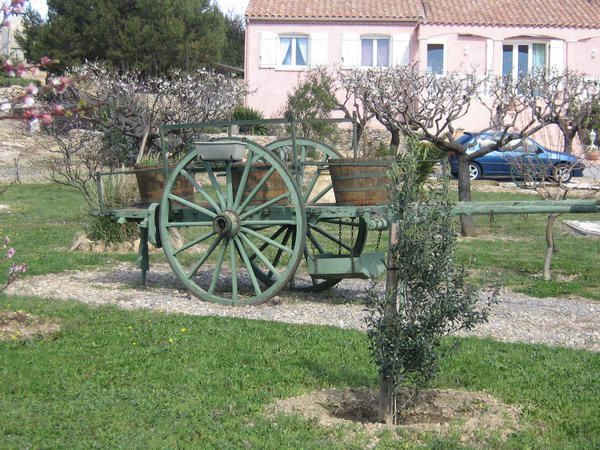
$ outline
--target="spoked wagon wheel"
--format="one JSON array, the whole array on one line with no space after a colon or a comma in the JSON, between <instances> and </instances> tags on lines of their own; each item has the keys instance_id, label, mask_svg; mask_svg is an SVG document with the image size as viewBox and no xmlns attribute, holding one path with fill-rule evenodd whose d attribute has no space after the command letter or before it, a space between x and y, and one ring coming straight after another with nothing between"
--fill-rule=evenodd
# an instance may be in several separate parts
<instances>
[{"instance_id":1,"label":"spoked wagon wheel","mask_svg":"<svg viewBox=\"0 0 600 450\"><path fill-rule=\"evenodd\" d=\"M304 202L308 204L317 203L332 191L332 185L326 164L329 159L337 159L342 156L335 150L323 142L304 138L296 138L297 161L293 161L292 139L284 139L272 142L266 146L286 164L288 168L299 184ZM303 251L305 259L327 255L360 255L363 251L367 236L367 228L364 220L353 220L346 218L339 220L329 220L309 221L306 233L306 245ZM317 292L328 289L338 283L342 279L321 279L311 276L310 281L306 282L300 279L294 279L291 288L296 290ZM289 240L295 238L295 231L287 226L281 226L273 238L283 245ZM272 272L261 270L260 266L255 266L255 273L258 279L267 285L274 282ZM280 263L281 254L275 253L272 263L275 267ZM234 138L224 138L223 140L238 140ZM258 250L263 250L264 243Z\"/></svg>"},{"instance_id":2,"label":"spoked wagon wheel","mask_svg":"<svg viewBox=\"0 0 600 450\"><path fill-rule=\"evenodd\" d=\"M306 221L303 199L292 176L282 162L268 150L255 143L247 142L243 162L229 160L217 161L203 160L195 150L184 157L170 175L162 197L159 228L165 254L174 273L191 292L202 300L231 305L247 305L258 304L270 299L286 286L296 270L305 249ZM183 180L191 184L195 192L193 199L185 199L174 194L174 186ZM281 227L292 230L294 235L283 243L277 240ZM255 274L256 270L271 274L270 283L262 283ZM182 243L174 238L174 234L182 235ZM274 265L274 255L279 255Z\"/></svg>"}]
</instances>

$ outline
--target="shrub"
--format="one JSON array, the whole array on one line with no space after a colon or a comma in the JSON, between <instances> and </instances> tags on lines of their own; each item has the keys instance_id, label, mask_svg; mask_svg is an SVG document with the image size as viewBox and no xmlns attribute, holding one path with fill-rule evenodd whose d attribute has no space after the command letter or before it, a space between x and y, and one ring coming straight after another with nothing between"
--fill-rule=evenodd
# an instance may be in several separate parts
<instances>
[{"instance_id":1,"label":"shrub","mask_svg":"<svg viewBox=\"0 0 600 450\"><path fill-rule=\"evenodd\" d=\"M305 79L298 84L288 96L285 108L285 116L288 118L293 118L297 120L314 119L325 119L330 117L332 112L338 109L339 104L335 96L336 88L336 81L333 75L325 68L318 68L307 72ZM337 128L335 124L321 123L316 123L312 124L303 124L299 125L303 137L312 137L323 140L330 139L337 134Z\"/></svg>"},{"instance_id":2,"label":"shrub","mask_svg":"<svg viewBox=\"0 0 600 450\"><path fill-rule=\"evenodd\" d=\"M232 116L232 120L245 120L260 121L265 119L262 112L252 108L243 106L239 106L234 109ZM268 129L266 125L262 124L258 124L256 125L243 125L239 127L240 134L259 135L268 135Z\"/></svg>"}]
</instances>

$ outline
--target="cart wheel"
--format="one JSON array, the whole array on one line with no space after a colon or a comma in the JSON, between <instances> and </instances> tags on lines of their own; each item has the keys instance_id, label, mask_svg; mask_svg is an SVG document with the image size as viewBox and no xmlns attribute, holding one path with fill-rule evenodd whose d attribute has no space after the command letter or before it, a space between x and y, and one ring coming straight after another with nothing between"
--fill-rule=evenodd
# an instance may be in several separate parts
<instances>
[{"instance_id":1,"label":"cart wheel","mask_svg":"<svg viewBox=\"0 0 600 450\"><path fill-rule=\"evenodd\" d=\"M331 159L341 158L340 154L328 145L319 141L300 137L295 140L297 151L297 158L293 159L293 141L289 137L269 143L266 148L275 154L287 167L300 187L304 203L316 203L322 200L325 195L333 190L327 167L322 165L309 166L310 163L322 164ZM306 246L303 251L305 259L313 255L330 254L331 252L345 254L360 255L365 245L367 233L366 223L361 220L351 224L349 220L343 219L340 227L337 221L333 224L322 222L309 223L308 228ZM315 292L328 289L338 283L342 279L320 279L312 277L309 283L299 284L294 279L291 286L293 290ZM272 237L283 245L295 237L295 230L288 226L282 225ZM253 265L256 277L262 282L270 286L274 281L271 270L264 271L257 265ZM276 268L281 259L281 252L274 254L271 262ZM219 140L246 142L245 139L226 137ZM263 252L265 243L258 249ZM250 260L254 261L256 255L251 255ZM342 239L338 239L341 233Z\"/></svg>"},{"instance_id":2,"label":"cart wheel","mask_svg":"<svg viewBox=\"0 0 600 450\"><path fill-rule=\"evenodd\" d=\"M188 153L170 174L161 201L159 228L165 254L174 273L194 295L206 301L229 305L253 305L269 300L288 284L296 270L304 251L307 225L303 199L294 179L282 162L266 148L247 140L243 162L202 160L194 150ZM186 197L174 192L186 183L193 187L194 194ZM282 226L294 235L283 243L277 240ZM271 283L263 284L255 274L256 270L270 274ZM272 264L274 254L279 255L277 264ZM181 234L181 243L172 235ZM170 233L175 229L180 233Z\"/></svg>"}]
</instances>

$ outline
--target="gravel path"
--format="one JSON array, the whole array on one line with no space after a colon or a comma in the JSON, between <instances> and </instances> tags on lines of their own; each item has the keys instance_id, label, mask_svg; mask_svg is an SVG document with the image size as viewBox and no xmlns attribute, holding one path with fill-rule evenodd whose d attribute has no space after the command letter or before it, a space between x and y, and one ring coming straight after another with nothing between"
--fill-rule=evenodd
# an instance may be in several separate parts
<instances>
[{"instance_id":1,"label":"gravel path","mask_svg":"<svg viewBox=\"0 0 600 450\"><path fill-rule=\"evenodd\" d=\"M139 272L131 265L121 264L109 271L104 270L61 273L27 278L16 283L9 288L9 293L60 299L70 299L96 305L115 305L124 309L150 309L165 312L204 316L238 317L250 319L278 321L295 324L308 324L329 325L342 328L364 330L364 312L359 300L363 297L369 282L365 280L345 280L326 293L314 294L303 294L292 292L284 292L263 305L251 307L227 307L199 301L183 290L167 265L154 265L148 277L148 288L142 289L139 285ZM600 302L578 299L534 298L508 291L503 291L491 315L489 322L464 335L487 337L507 342L541 343L550 345L600 351Z\"/></svg>"}]
</instances>

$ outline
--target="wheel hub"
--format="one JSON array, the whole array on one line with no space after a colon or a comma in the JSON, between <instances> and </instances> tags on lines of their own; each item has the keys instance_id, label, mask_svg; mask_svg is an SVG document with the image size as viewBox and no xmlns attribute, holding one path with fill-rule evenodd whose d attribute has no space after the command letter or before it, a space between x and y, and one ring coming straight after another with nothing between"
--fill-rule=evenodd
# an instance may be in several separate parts
<instances>
[{"instance_id":1,"label":"wheel hub","mask_svg":"<svg viewBox=\"0 0 600 450\"><path fill-rule=\"evenodd\" d=\"M239 233L241 224L240 218L238 214L234 211L229 210L225 210L213 220L213 228L215 232L222 236L231 238L235 236Z\"/></svg>"}]
</instances>

